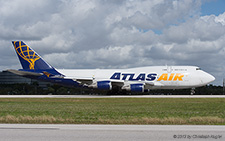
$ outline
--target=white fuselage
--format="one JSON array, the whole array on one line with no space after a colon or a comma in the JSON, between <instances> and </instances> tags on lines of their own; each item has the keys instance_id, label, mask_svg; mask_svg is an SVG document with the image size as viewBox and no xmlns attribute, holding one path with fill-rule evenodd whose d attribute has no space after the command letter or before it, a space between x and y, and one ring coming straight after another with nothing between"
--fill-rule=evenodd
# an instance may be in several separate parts
<instances>
[{"instance_id":1,"label":"white fuselage","mask_svg":"<svg viewBox=\"0 0 225 141\"><path fill-rule=\"evenodd\" d=\"M153 66L151 67L143 67L127 69L78 69L74 70L70 69L62 69L58 70L58 71L66 76L65 78L77 80L85 80L100 81L104 81L108 80L114 83L134 84L145 84L145 89L176 89L191 88L203 86L215 80L215 78L211 75L201 70L197 67L193 66Z\"/></svg>"}]
</instances>

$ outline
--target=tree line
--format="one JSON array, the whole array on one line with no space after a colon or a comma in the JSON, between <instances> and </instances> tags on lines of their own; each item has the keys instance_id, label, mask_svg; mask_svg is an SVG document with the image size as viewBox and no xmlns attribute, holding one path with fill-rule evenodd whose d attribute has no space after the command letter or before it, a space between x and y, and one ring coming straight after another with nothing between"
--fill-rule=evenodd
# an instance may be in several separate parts
<instances>
[{"instance_id":1,"label":"tree line","mask_svg":"<svg viewBox=\"0 0 225 141\"><path fill-rule=\"evenodd\" d=\"M195 90L190 89L166 90L161 89L159 90L151 90L148 92L143 93L133 92L126 92L124 91L120 92L112 91L110 92L102 90L97 89L93 89L77 87L67 87L59 85L52 84L48 84L47 87L40 87L38 83L39 82L34 82L31 84L25 84L27 83L21 84L0 84L0 95L108 95L106 94L115 95L125 94L130 95L138 95L142 94L153 95L191 95L189 94L198 95L222 95L224 94L223 87L221 86L208 85L201 87L193 89Z\"/></svg>"}]
</instances>

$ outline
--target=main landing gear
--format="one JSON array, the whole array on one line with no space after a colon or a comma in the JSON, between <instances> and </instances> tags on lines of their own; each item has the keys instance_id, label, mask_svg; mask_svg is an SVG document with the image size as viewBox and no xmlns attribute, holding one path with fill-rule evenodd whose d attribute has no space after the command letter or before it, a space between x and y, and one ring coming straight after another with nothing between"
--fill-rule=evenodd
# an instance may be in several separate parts
<instances>
[{"instance_id":1,"label":"main landing gear","mask_svg":"<svg viewBox=\"0 0 225 141\"><path fill-rule=\"evenodd\" d=\"M193 88L190 90L190 94L193 95L195 94L195 88Z\"/></svg>"}]
</instances>

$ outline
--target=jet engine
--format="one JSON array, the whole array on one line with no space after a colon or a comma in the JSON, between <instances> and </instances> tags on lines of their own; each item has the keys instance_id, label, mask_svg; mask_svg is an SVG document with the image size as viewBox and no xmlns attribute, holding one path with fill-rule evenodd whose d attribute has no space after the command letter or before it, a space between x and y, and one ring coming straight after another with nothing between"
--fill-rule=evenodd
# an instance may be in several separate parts
<instances>
[{"instance_id":1,"label":"jet engine","mask_svg":"<svg viewBox=\"0 0 225 141\"><path fill-rule=\"evenodd\" d=\"M97 82L93 82L90 86L89 84L89 87L94 88L102 89L107 90L111 90L112 88L111 81L95 81Z\"/></svg>"},{"instance_id":2,"label":"jet engine","mask_svg":"<svg viewBox=\"0 0 225 141\"><path fill-rule=\"evenodd\" d=\"M127 84L129 85L125 85L121 88L126 90L129 91L140 92L144 92L144 84Z\"/></svg>"}]
</instances>

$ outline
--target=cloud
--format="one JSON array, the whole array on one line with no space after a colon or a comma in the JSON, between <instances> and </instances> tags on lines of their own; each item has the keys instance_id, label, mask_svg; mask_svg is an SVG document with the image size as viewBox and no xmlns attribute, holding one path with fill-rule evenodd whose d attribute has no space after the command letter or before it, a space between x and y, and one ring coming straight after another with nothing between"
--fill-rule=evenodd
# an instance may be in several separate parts
<instances>
[{"instance_id":1,"label":"cloud","mask_svg":"<svg viewBox=\"0 0 225 141\"><path fill-rule=\"evenodd\" d=\"M23 40L40 54L50 64L57 68L124 68L137 67L151 65L194 65L199 66L208 72L216 76L218 80L215 84L221 84L221 78L223 78L224 61L225 27L225 12L217 16L213 15L200 16L201 5L201 1L189 0L172 1L158 0L149 1L145 0L139 1L126 0L122 1L118 0L114 1L80 0L61 0L57 1L47 0L12 0L10 1L0 1L0 54L1 58L0 65L1 70L20 67L17 57L14 52L11 43L12 40Z\"/></svg>"}]
</instances>

